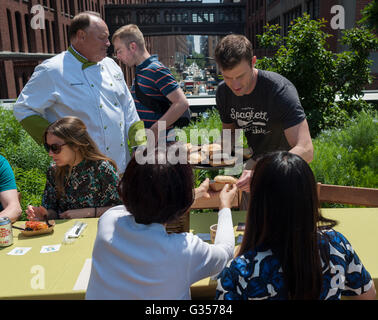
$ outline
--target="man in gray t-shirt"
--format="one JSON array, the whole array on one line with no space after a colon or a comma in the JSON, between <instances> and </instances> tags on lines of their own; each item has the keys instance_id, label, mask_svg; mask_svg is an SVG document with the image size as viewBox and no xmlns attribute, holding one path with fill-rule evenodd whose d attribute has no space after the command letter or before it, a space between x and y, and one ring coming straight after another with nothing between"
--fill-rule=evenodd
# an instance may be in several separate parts
<instances>
[{"instance_id":1,"label":"man in gray t-shirt","mask_svg":"<svg viewBox=\"0 0 378 320\"><path fill-rule=\"evenodd\" d=\"M313 159L313 146L306 117L295 87L288 79L274 72L259 70L255 68L256 58L253 54L252 45L246 37L232 34L223 38L217 46L215 53L215 58L224 78L224 82L219 84L216 95L217 106L222 121L223 129L243 129L249 146L252 150L253 154L252 158L246 165L241 176L238 181L237 185L240 190L249 192L249 187L256 158L266 152L281 150L287 150L300 156L309 163Z\"/></svg>"}]
</instances>

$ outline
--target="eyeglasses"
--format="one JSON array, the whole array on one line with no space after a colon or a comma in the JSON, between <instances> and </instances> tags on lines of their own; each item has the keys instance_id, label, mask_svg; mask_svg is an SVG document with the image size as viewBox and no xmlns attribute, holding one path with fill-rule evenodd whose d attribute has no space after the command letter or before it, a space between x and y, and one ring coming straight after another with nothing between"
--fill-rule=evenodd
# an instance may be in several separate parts
<instances>
[{"instance_id":1,"label":"eyeglasses","mask_svg":"<svg viewBox=\"0 0 378 320\"><path fill-rule=\"evenodd\" d=\"M66 143L62 144L54 144L50 145L46 143L44 143L44 147L47 152L51 151L50 150L55 154L59 154L61 152L62 148L62 146L66 145Z\"/></svg>"}]
</instances>

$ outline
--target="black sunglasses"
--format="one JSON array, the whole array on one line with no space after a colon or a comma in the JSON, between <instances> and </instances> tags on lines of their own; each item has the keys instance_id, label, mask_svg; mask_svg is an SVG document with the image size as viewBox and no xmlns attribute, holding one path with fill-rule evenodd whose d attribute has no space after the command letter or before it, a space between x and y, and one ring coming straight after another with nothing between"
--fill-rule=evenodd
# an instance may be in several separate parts
<instances>
[{"instance_id":1,"label":"black sunglasses","mask_svg":"<svg viewBox=\"0 0 378 320\"><path fill-rule=\"evenodd\" d=\"M62 146L66 145L66 143L62 144L54 144L50 145L46 143L44 143L44 147L47 152L51 151L50 150L55 154L59 154L61 152L62 148Z\"/></svg>"}]
</instances>

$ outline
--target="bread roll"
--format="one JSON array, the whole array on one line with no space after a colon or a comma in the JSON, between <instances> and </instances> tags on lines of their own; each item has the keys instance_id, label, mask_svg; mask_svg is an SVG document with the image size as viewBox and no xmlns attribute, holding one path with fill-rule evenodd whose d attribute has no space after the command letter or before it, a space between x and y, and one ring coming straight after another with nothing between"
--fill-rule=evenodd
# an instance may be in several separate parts
<instances>
[{"instance_id":1,"label":"bread roll","mask_svg":"<svg viewBox=\"0 0 378 320\"><path fill-rule=\"evenodd\" d=\"M236 184L236 182L239 181L235 178L231 176L227 176L219 175L214 178L215 183L216 182L222 184Z\"/></svg>"}]
</instances>

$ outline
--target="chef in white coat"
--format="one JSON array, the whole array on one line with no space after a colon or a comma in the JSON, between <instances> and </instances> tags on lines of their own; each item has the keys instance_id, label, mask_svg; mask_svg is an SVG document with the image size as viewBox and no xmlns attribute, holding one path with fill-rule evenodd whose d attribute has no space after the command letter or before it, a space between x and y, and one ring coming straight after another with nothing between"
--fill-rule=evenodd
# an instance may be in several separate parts
<instances>
[{"instance_id":1,"label":"chef in white coat","mask_svg":"<svg viewBox=\"0 0 378 320\"><path fill-rule=\"evenodd\" d=\"M108 27L96 12L84 12L75 16L71 22L69 34L71 45L67 50L45 61L36 67L34 72L27 84L23 89L14 106L14 115L24 128L38 143L42 143L42 138L44 131L48 125L56 120L65 116L75 116L79 118L86 124L88 132L101 151L116 162L119 172L123 173L130 158L128 141L133 148L145 143L145 137L142 133L140 140L135 136L139 129L144 131L144 126L137 113L133 99L125 82L122 71L113 59L107 57L107 50L110 45Z\"/></svg>"}]
</instances>

